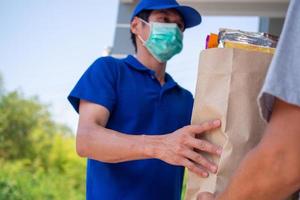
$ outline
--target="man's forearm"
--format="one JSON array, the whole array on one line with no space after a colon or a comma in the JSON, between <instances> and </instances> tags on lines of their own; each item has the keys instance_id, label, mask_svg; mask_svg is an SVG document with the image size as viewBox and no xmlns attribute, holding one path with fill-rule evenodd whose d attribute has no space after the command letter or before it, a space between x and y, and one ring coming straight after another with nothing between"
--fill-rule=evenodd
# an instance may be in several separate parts
<instances>
[{"instance_id":1,"label":"man's forearm","mask_svg":"<svg viewBox=\"0 0 300 200\"><path fill-rule=\"evenodd\" d=\"M234 176L225 192L217 197L218 200L246 200L250 199L259 200L280 200L285 198L300 188L300 144L300 130L299 126L300 120L300 108L295 106L289 105L278 100L275 105L273 114L263 139L257 147L247 155Z\"/></svg>"},{"instance_id":2,"label":"man's forearm","mask_svg":"<svg viewBox=\"0 0 300 200\"><path fill-rule=\"evenodd\" d=\"M206 122L200 125L194 125L186 126L168 134L160 135L135 135L125 134L105 128L97 123L91 123L88 119L83 123L79 123L79 127L77 133L77 143L76 145L78 154L83 157L87 157L96 160L109 163L116 163L128 161L152 158L159 159L169 164L177 166L183 166L187 168L200 176L207 177L207 170L215 174L217 170L217 166L193 150L196 149L209 153L217 155L220 155L222 150L218 147L204 140L194 138L196 134L202 134L208 131L218 128L221 124L219 120L217 120Z\"/></svg>"},{"instance_id":3,"label":"man's forearm","mask_svg":"<svg viewBox=\"0 0 300 200\"><path fill-rule=\"evenodd\" d=\"M82 127L77 136L77 151L79 155L83 157L87 157L92 159L110 163L114 163L123 162L127 161L151 158L155 157L155 147L161 141L161 136L156 136L134 135L125 134L115 131L96 125L92 127L90 126L86 128Z\"/></svg>"},{"instance_id":4,"label":"man's forearm","mask_svg":"<svg viewBox=\"0 0 300 200\"><path fill-rule=\"evenodd\" d=\"M249 153L241 164L237 172L234 176L231 182L225 192L218 197L217 200L241 200L239 199L248 200L282 200L294 191L293 186L289 180L284 180L290 176L287 167L284 166L285 160L279 157L278 160L271 158L272 155L276 158L281 156L286 157L283 155L274 155L262 152L264 151L259 147ZM283 162L282 164L278 162Z\"/></svg>"}]
</instances>

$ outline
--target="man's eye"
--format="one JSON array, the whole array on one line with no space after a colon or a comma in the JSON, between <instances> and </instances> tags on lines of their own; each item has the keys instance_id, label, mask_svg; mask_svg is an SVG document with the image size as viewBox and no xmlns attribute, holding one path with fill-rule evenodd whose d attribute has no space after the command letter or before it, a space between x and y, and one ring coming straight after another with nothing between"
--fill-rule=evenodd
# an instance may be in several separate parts
<instances>
[{"instance_id":1,"label":"man's eye","mask_svg":"<svg viewBox=\"0 0 300 200\"><path fill-rule=\"evenodd\" d=\"M157 20L157 22L164 23L168 23L165 19L161 18Z\"/></svg>"},{"instance_id":2,"label":"man's eye","mask_svg":"<svg viewBox=\"0 0 300 200\"><path fill-rule=\"evenodd\" d=\"M181 24L177 24L179 28L183 33L184 30L184 26Z\"/></svg>"}]
</instances>

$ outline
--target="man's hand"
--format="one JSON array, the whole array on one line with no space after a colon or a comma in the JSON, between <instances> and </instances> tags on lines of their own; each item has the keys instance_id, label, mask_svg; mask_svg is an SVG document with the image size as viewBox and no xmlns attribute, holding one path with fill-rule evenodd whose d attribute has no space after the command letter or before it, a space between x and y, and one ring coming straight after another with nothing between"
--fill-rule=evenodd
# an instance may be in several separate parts
<instances>
[{"instance_id":1,"label":"man's hand","mask_svg":"<svg viewBox=\"0 0 300 200\"><path fill-rule=\"evenodd\" d=\"M207 122L200 125L193 125L187 126L176 131L170 134L162 136L162 139L157 150L157 154L156 157L170 164L187 167L190 170L202 177L207 177L208 175L207 170L213 173L217 173L217 166L200 154L194 151L194 149L213 154L219 155L223 152L221 148L206 141L200 139L196 139L196 135L203 134L208 131L218 128L221 124L220 120L215 120L217 121Z\"/></svg>"},{"instance_id":2,"label":"man's hand","mask_svg":"<svg viewBox=\"0 0 300 200\"><path fill-rule=\"evenodd\" d=\"M105 107L85 101L80 101L80 114L78 130L76 139L77 141L77 151L80 156L108 163L116 163L136 160L157 158L170 164L187 167L191 170L203 176L207 176L207 172L203 168L203 167L211 169L210 171L216 171L216 169L212 169L212 164L198 153L194 152L194 148L199 150L216 154L220 154L221 149L207 142L195 138L196 134L201 134L205 132L220 127L220 121L210 122L199 125L188 126L167 135L146 135L141 133L141 135L134 135L121 133L110 129L105 128L107 122L109 118L109 112Z\"/></svg>"},{"instance_id":3,"label":"man's hand","mask_svg":"<svg viewBox=\"0 0 300 200\"><path fill-rule=\"evenodd\" d=\"M197 200L215 200L215 198L213 194L206 192L202 192L204 193L200 193L197 197Z\"/></svg>"}]
</instances>

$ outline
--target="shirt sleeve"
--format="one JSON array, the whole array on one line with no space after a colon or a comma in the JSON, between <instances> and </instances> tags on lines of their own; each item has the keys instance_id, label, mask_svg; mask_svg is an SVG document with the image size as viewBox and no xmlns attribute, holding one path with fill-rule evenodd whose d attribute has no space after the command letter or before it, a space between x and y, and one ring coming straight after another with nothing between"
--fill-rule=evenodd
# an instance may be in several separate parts
<instances>
[{"instance_id":1,"label":"shirt sleeve","mask_svg":"<svg viewBox=\"0 0 300 200\"><path fill-rule=\"evenodd\" d=\"M265 82L258 99L259 105L263 118L268 121L271 115L275 98L277 98L290 104L300 106L300 38L300 0L291 0L286 20L277 49L267 74Z\"/></svg>"},{"instance_id":2,"label":"shirt sleeve","mask_svg":"<svg viewBox=\"0 0 300 200\"><path fill-rule=\"evenodd\" d=\"M116 83L116 72L114 66L113 61L112 63L110 58L100 58L93 63L86 71L82 76L73 89L69 95L68 98L69 101L78 114L79 112L79 106L80 100L85 100L97 104L101 105L107 108L111 112L112 112L116 99L116 91L115 87Z\"/></svg>"}]
</instances>

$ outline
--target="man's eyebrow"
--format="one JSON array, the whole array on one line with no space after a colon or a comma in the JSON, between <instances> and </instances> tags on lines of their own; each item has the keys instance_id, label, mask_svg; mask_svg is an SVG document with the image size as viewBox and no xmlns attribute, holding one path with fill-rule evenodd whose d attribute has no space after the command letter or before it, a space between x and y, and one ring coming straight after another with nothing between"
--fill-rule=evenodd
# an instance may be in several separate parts
<instances>
[{"instance_id":1,"label":"man's eyebrow","mask_svg":"<svg viewBox=\"0 0 300 200\"><path fill-rule=\"evenodd\" d=\"M167 14L170 12L166 10L160 10L159 14L160 13Z\"/></svg>"},{"instance_id":2,"label":"man's eyebrow","mask_svg":"<svg viewBox=\"0 0 300 200\"><path fill-rule=\"evenodd\" d=\"M167 15L171 13L171 11L165 10L159 10L161 11L158 13L162 14L166 14ZM182 17L181 17L179 13L178 12L179 20L181 23L184 23L184 21Z\"/></svg>"}]
</instances>

